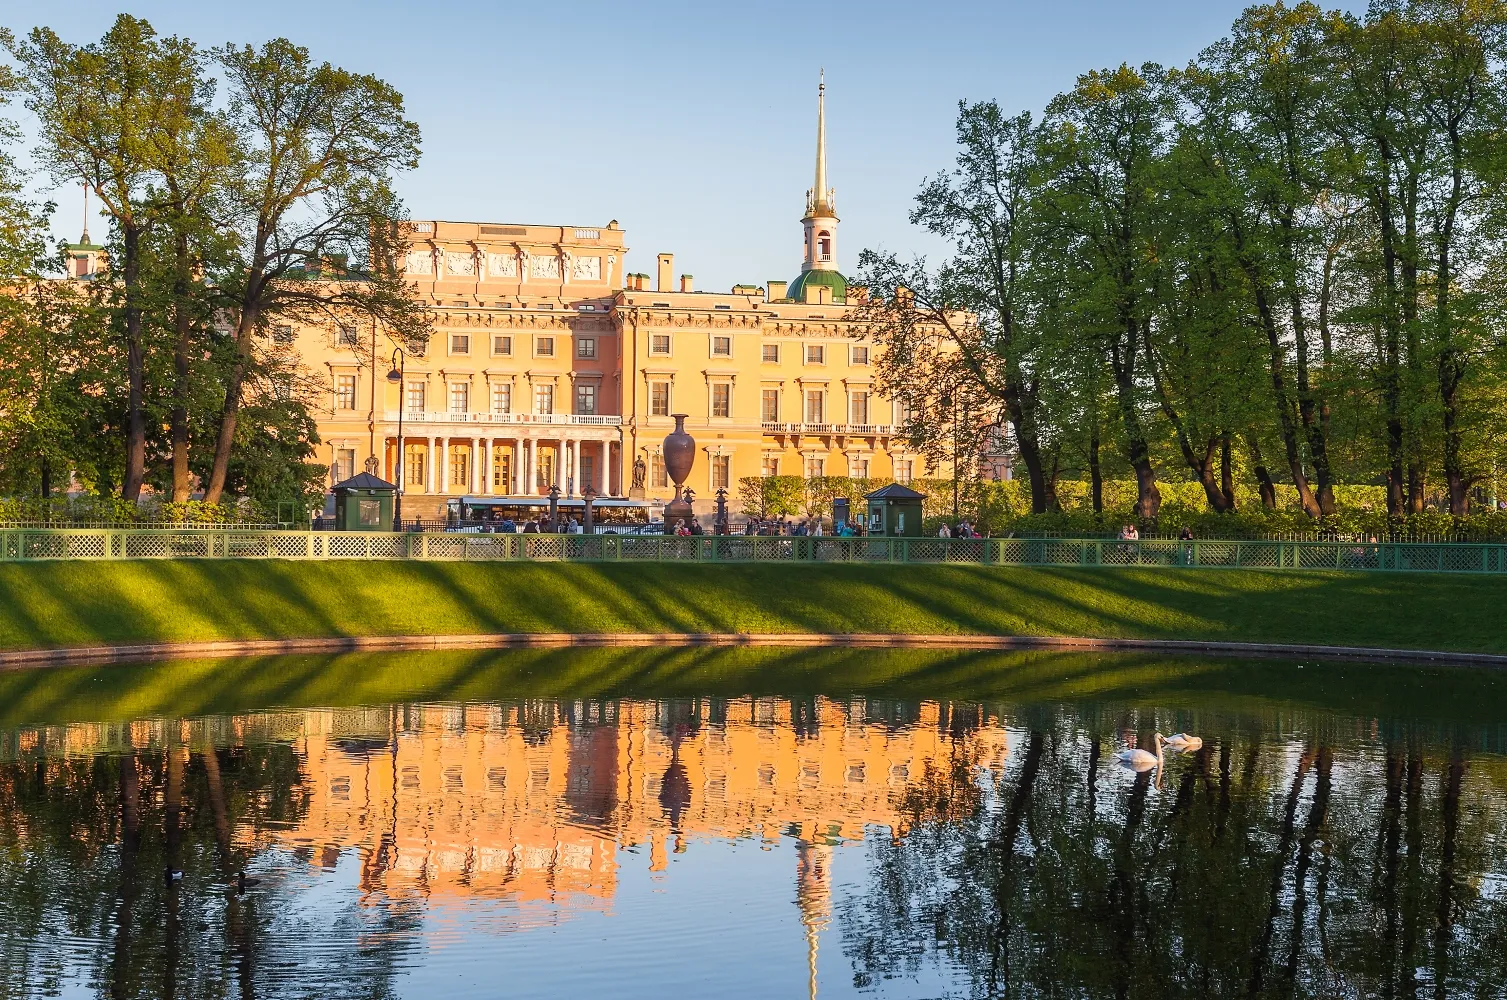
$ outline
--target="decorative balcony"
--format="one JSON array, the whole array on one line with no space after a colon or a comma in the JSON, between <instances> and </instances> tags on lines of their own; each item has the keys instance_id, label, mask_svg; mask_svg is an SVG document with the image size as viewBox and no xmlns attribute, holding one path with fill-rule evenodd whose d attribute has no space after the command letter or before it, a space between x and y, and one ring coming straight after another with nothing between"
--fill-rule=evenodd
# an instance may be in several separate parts
<instances>
[{"instance_id":1,"label":"decorative balcony","mask_svg":"<svg viewBox=\"0 0 1507 1000\"><path fill-rule=\"evenodd\" d=\"M621 415L601 414L542 414L433 411L406 411L401 415L405 425L438 424L504 425L525 426L542 425L617 426L622 423ZM398 410L388 410L383 412L385 422L396 424L399 418Z\"/></svg>"},{"instance_id":2,"label":"decorative balcony","mask_svg":"<svg viewBox=\"0 0 1507 1000\"><path fill-rule=\"evenodd\" d=\"M761 425L762 432L777 434L791 434L893 436L901 431L892 425L866 424L795 423L763 421Z\"/></svg>"}]
</instances>

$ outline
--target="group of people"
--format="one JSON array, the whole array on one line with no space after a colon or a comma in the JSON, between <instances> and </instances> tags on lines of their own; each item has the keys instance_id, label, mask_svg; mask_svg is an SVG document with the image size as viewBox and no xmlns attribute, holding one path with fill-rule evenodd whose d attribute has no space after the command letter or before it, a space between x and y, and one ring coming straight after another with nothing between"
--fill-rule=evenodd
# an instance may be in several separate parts
<instances>
[{"instance_id":1,"label":"group of people","mask_svg":"<svg viewBox=\"0 0 1507 1000\"><path fill-rule=\"evenodd\" d=\"M562 516L552 523L547 518L529 519L520 527L512 518L505 518L494 526L487 524L482 525L483 532L535 534L539 533L582 534L584 529L579 519Z\"/></svg>"},{"instance_id":2,"label":"group of people","mask_svg":"<svg viewBox=\"0 0 1507 1000\"><path fill-rule=\"evenodd\" d=\"M950 526L944 521L938 529L938 537L943 538L977 539L983 537L969 521L965 519L958 521L955 526Z\"/></svg>"},{"instance_id":3,"label":"group of people","mask_svg":"<svg viewBox=\"0 0 1507 1000\"><path fill-rule=\"evenodd\" d=\"M861 522L850 520L836 523L830 531L821 517L812 517L792 521L787 518L762 519L750 518L745 525L743 534L753 536L821 537L825 536L848 537L864 536L867 532Z\"/></svg>"}]
</instances>

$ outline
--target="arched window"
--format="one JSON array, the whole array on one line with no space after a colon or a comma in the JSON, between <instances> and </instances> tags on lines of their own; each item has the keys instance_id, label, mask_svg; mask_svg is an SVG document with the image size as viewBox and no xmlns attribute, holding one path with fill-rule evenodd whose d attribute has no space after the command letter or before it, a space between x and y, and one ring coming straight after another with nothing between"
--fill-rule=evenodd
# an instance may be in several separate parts
<instances>
[{"instance_id":1,"label":"arched window","mask_svg":"<svg viewBox=\"0 0 1507 1000\"><path fill-rule=\"evenodd\" d=\"M831 237L829 232L825 231L821 231L818 235L817 241L818 245L818 259L822 261L831 261Z\"/></svg>"}]
</instances>

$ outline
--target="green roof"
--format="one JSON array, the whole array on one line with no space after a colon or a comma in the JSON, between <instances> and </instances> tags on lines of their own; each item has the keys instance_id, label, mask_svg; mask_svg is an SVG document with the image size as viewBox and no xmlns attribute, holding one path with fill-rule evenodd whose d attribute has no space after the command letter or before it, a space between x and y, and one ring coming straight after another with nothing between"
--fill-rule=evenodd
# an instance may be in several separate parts
<instances>
[{"instance_id":1,"label":"green roof","mask_svg":"<svg viewBox=\"0 0 1507 1000\"><path fill-rule=\"evenodd\" d=\"M806 289L810 287L825 286L831 288L831 301L835 304L845 304L848 285L847 279L836 270L810 270L802 273L790 285L787 291L787 297L796 302L806 302Z\"/></svg>"}]
</instances>

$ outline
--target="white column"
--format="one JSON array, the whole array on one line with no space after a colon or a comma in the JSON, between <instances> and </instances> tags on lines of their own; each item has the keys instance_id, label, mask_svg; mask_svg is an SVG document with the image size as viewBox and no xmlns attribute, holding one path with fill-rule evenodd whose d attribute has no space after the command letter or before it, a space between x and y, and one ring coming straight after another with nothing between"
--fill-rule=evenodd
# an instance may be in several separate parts
<instances>
[{"instance_id":1,"label":"white column","mask_svg":"<svg viewBox=\"0 0 1507 1000\"><path fill-rule=\"evenodd\" d=\"M525 496L535 496L535 482L534 467L536 460L536 439L526 437L523 441L523 460L520 466L520 480L521 488L520 493Z\"/></svg>"},{"instance_id":2,"label":"white column","mask_svg":"<svg viewBox=\"0 0 1507 1000\"><path fill-rule=\"evenodd\" d=\"M426 493L432 494L436 492L435 485L435 466L436 452L438 439L434 438L426 441L425 470Z\"/></svg>"},{"instance_id":3,"label":"white column","mask_svg":"<svg viewBox=\"0 0 1507 1000\"><path fill-rule=\"evenodd\" d=\"M481 439L473 437L471 441L472 450L470 467L471 494L476 495L481 492L479 476L482 458L481 453Z\"/></svg>"},{"instance_id":4,"label":"white column","mask_svg":"<svg viewBox=\"0 0 1507 1000\"><path fill-rule=\"evenodd\" d=\"M584 493L584 485L581 481L581 440L571 441L570 451L572 464L571 481L572 489L576 495Z\"/></svg>"},{"instance_id":5,"label":"white column","mask_svg":"<svg viewBox=\"0 0 1507 1000\"><path fill-rule=\"evenodd\" d=\"M450 484L449 456L448 452L449 440L446 436L437 439L439 443L439 457L440 493L448 496Z\"/></svg>"},{"instance_id":6,"label":"white column","mask_svg":"<svg viewBox=\"0 0 1507 1000\"><path fill-rule=\"evenodd\" d=\"M492 452L493 440L483 437L480 441L481 450L477 460L480 479L479 495L488 495L491 491Z\"/></svg>"},{"instance_id":7,"label":"white column","mask_svg":"<svg viewBox=\"0 0 1507 1000\"><path fill-rule=\"evenodd\" d=\"M566 461L565 450L565 441L562 437L556 442L554 476L553 482L563 493Z\"/></svg>"}]
</instances>

